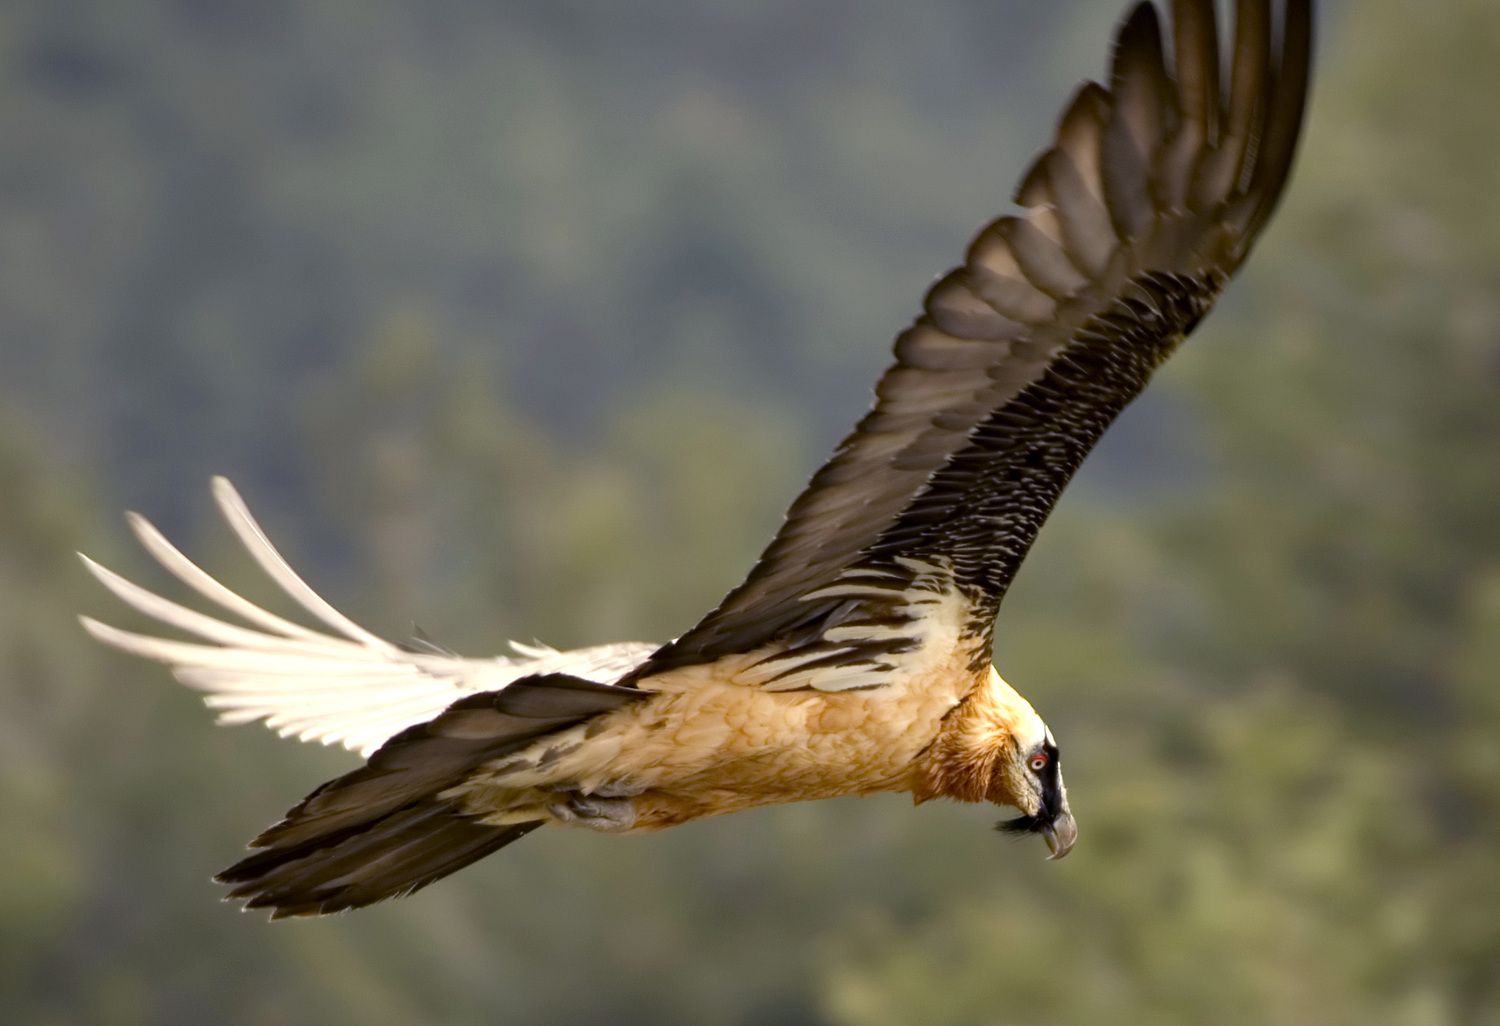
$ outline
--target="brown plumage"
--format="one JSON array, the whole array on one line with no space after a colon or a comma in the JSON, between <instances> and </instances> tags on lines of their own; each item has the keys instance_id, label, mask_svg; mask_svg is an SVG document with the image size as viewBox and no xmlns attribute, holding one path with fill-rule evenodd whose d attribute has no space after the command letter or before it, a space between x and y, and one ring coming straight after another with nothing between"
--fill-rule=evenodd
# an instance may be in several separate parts
<instances>
[{"instance_id":1,"label":"brown plumage","mask_svg":"<svg viewBox=\"0 0 1500 1026\"><path fill-rule=\"evenodd\" d=\"M1053 145L1038 157L1015 194L1024 211L985 226L960 265L931 288L919 319L895 340L896 361L877 384L875 405L793 504L783 527L741 585L695 627L663 647L629 643L568 652L518 646L516 656L472 661L424 644L401 647L374 636L327 605L281 559L226 480L213 486L228 521L270 577L327 629L313 630L252 605L197 568L140 517L130 522L146 548L186 585L242 622L211 617L141 589L89 561L90 570L125 602L196 640L175 641L84 622L101 641L168 664L231 723L260 719L285 734L346 745L368 756L366 765L322 786L251 843L255 852L220 875L233 897L281 916L335 912L415 890L545 825L569 824L616 832L646 831L760 805L880 791L1013 806L1022 814L1006 828L1041 833L1057 858L1076 840L1054 738L1032 708L989 665L993 620L1009 584L1060 493L1105 429L1205 315L1264 227L1286 184L1302 120L1311 62L1312 0L1238 0L1231 60L1223 69L1212 0L1175 0L1169 41L1153 3L1139 3L1120 26L1108 87L1087 82L1064 110Z\"/></svg>"}]
</instances>

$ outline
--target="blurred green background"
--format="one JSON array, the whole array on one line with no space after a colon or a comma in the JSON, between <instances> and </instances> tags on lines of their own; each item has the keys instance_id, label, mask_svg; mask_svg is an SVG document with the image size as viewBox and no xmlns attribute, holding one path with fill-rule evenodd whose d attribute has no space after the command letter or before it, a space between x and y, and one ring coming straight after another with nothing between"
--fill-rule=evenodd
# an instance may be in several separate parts
<instances>
[{"instance_id":1,"label":"blurred green background","mask_svg":"<svg viewBox=\"0 0 1500 1026\"><path fill-rule=\"evenodd\" d=\"M1118 0L830 0L466 3L333 0L12 0L0 9L0 1022L20 1024L607 1022L637 1024L1500 1023L1500 204L1497 199L1500 7L1489 0L1327 5L1314 107L1293 189L1241 282L1095 454L1036 547L1002 613L996 661L1059 734L1083 840L1063 864L991 832L998 810L871 799L771 809L635 839L546 832L408 900L329 920L271 925L222 905L208 878L294 800L354 759L247 728L224 730L165 673L92 646L72 619L80 610L134 627L73 561L79 548L150 584L165 581L130 545L117 511L137 507L232 583L254 578L210 513L208 474L232 475L288 555L335 604L389 637L420 623L439 642L481 656L513 636L564 645L678 633L737 582L801 482L856 415L923 290L1006 199L1075 81L1102 73Z\"/></svg>"}]
</instances>

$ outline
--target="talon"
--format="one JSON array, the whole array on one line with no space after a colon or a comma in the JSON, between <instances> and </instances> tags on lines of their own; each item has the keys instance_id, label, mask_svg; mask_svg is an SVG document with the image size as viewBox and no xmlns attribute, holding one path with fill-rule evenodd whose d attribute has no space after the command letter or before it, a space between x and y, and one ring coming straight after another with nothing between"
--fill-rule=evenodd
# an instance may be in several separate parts
<instances>
[{"instance_id":1,"label":"talon","mask_svg":"<svg viewBox=\"0 0 1500 1026\"><path fill-rule=\"evenodd\" d=\"M559 822L572 823L592 829L609 832L618 832L628 830L635 825L636 815L633 801L626 797L588 796L575 792L564 802L550 803L547 807L550 814Z\"/></svg>"},{"instance_id":2,"label":"talon","mask_svg":"<svg viewBox=\"0 0 1500 1026\"><path fill-rule=\"evenodd\" d=\"M605 781L589 793L592 796L609 799L618 798L633 798L643 794L646 788L637 784L623 780Z\"/></svg>"},{"instance_id":3,"label":"talon","mask_svg":"<svg viewBox=\"0 0 1500 1026\"><path fill-rule=\"evenodd\" d=\"M548 812L557 820L564 823L570 823L578 819L577 815L572 808L569 803L562 802L548 804L547 808Z\"/></svg>"}]
</instances>

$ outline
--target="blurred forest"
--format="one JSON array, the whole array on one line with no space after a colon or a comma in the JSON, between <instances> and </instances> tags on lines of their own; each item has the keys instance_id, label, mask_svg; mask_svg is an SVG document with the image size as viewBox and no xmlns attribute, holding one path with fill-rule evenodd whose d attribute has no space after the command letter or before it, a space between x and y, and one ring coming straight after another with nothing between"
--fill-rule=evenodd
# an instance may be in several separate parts
<instances>
[{"instance_id":1,"label":"blurred forest","mask_svg":"<svg viewBox=\"0 0 1500 1026\"><path fill-rule=\"evenodd\" d=\"M75 625L78 611L134 626L80 570L74 549L157 584L116 515L137 507L233 583L253 577L209 512L208 474L233 476L288 556L337 606L388 637L420 624L442 644L479 656L516 637L563 645L678 633L737 582L801 482L866 403L870 384L926 286L1006 199L1076 80L1101 74L1120 0L873 2L398 3L343 0L15 0L0 7L0 878L0 1021L16 1024L801 1023L1500 1024L1500 253L1498 4L1328 4L1308 136L1289 198L1236 288L1095 454L1041 539L1002 612L996 662L1058 732L1083 839L1063 864L991 832L998 810L871 799L771 809L640 838L542 834L406 901L331 920L272 925L219 904L210 877L295 799L354 759L247 728L224 730L163 671L96 648Z\"/></svg>"}]
</instances>

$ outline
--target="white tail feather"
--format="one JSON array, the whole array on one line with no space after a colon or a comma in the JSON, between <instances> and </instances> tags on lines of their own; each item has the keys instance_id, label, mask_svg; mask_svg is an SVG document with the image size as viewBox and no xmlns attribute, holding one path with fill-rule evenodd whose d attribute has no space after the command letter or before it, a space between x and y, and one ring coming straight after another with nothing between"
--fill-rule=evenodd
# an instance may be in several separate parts
<instances>
[{"instance_id":1,"label":"white tail feather","mask_svg":"<svg viewBox=\"0 0 1500 1026\"><path fill-rule=\"evenodd\" d=\"M605 645L565 652L539 644L509 643L517 656L476 659L404 649L371 633L335 610L292 569L263 531L231 484L222 477L213 480L213 493L227 522L258 565L302 610L336 633L324 633L287 620L241 597L188 559L142 516L128 514L129 525L143 546L164 568L193 591L252 626L233 623L180 604L133 583L83 555L87 570L121 601L161 625L189 636L186 641L119 629L87 617L79 618L86 631L100 642L137 656L170 665L181 683L205 693L205 702L225 725L261 721L281 735L347 747L367 756L400 730L431 719L464 695L502 689L514 680L537 673L560 672L612 684L647 657L656 646L640 643Z\"/></svg>"},{"instance_id":2,"label":"white tail feather","mask_svg":"<svg viewBox=\"0 0 1500 1026\"><path fill-rule=\"evenodd\" d=\"M226 477L217 476L212 479L212 491L228 524L254 559L258 562L272 580L307 611L340 633L375 650L389 653L398 651L397 647L377 637L342 615L307 585L280 554L250 513L243 500Z\"/></svg>"},{"instance_id":3,"label":"white tail feather","mask_svg":"<svg viewBox=\"0 0 1500 1026\"><path fill-rule=\"evenodd\" d=\"M189 560L158 531L152 524L139 514L127 513L127 521L147 551L170 572L190 587L227 610L282 636L319 640L324 636L262 609L226 587Z\"/></svg>"}]
</instances>

